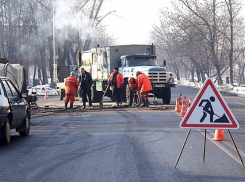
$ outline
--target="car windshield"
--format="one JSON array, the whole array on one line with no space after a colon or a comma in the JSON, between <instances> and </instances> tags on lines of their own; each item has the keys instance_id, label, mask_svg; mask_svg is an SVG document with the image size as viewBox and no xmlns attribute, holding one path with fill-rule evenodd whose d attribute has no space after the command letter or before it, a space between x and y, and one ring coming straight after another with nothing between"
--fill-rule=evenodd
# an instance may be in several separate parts
<instances>
[{"instance_id":1,"label":"car windshield","mask_svg":"<svg viewBox=\"0 0 245 182\"><path fill-rule=\"evenodd\" d=\"M126 61L127 66L156 66L156 59L153 57L129 57L131 58L127 58Z\"/></svg>"}]
</instances>

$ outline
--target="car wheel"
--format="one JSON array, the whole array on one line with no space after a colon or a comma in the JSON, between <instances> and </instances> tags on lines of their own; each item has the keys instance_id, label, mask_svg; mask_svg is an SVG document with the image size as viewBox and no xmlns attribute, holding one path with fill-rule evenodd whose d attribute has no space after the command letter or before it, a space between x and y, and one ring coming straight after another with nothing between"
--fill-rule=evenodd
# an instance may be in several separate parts
<instances>
[{"instance_id":1,"label":"car wheel","mask_svg":"<svg viewBox=\"0 0 245 182\"><path fill-rule=\"evenodd\" d=\"M26 116L25 121L23 124L23 128L22 126L21 131L19 131L20 136L28 136L29 135L30 127L30 117Z\"/></svg>"},{"instance_id":2,"label":"car wheel","mask_svg":"<svg viewBox=\"0 0 245 182\"><path fill-rule=\"evenodd\" d=\"M0 130L0 140L2 144L7 145L10 143L11 134L10 123L9 119L7 118L6 122L2 128Z\"/></svg>"}]
</instances>

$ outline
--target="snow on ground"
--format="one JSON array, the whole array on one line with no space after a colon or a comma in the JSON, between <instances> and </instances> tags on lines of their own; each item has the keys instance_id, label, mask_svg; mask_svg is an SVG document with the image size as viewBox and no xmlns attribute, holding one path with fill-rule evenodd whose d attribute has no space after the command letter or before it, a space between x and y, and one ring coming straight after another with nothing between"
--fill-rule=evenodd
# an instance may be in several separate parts
<instances>
[{"instance_id":1,"label":"snow on ground","mask_svg":"<svg viewBox=\"0 0 245 182\"><path fill-rule=\"evenodd\" d=\"M33 91L34 92L36 91L37 96L44 96L47 91L48 96L53 95L57 95L57 93L56 89L50 88L51 87L47 84L48 85L36 85L38 86L28 88L28 95L31 95Z\"/></svg>"},{"instance_id":2,"label":"snow on ground","mask_svg":"<svg viewBox=\"0 0 245 182\"><path fill-rule=\"evenodd\" d=\"M245 86L241 87L243 86L238 87L240 86L235 86L228 84L224 84L221 86L217 85L217 83L214 83L216 87L217 87L219 91L229 92L230 93L237 94L243 96L245 96ZM180 85L189 87L200 88L201 88L203 84L202 82L190 82L189 80L185 79L181 79L181 81L177 84Z\"/></svg>"}]
</instances>

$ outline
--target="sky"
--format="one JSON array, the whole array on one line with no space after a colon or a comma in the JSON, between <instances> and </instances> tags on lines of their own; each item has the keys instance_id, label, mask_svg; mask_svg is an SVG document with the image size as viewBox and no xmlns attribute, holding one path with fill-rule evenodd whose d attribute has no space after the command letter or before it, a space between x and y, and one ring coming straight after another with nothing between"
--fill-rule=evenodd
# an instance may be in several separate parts
<instances>
[{"instance_id":1,"label":"sky","mask_svg":"<svg viewBox=\"0 0 245 182\"><path fill-rule=\"evenodd\" d=\"M105 0L105 1L102 7L101 14L100 12L101 17L106 16L101 20L100 25L106 26L108 30L109 34L113 35L115 39L117 44L150 44L153 42L149 42L150 33L153 25L158 23L158 17L160 8L170 7L170 0ZM108 12L109 14L105 16Z\"/></svg>"}]
</instances>

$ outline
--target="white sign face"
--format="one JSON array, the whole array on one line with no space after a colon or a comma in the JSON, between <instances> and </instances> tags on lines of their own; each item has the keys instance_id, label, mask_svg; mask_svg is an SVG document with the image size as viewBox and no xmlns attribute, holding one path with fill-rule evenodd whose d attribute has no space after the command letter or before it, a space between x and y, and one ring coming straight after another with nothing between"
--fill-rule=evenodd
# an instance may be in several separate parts
<instances>
[{"instance_id":1,"label":"white sign face","mask_svg":"<svg viewBox=\"0 0 245 182\"><path fill-rule=\"evenodd\" d=\"M213 83L210 79L207 79L198 93L193 102L191 106L181 121L179 126L182 128L202 128L209 129L207 128L220 129L237 129L239 128L239 124L236 120L228 106L222 96Z\"/></svg>"}]
</instances>

